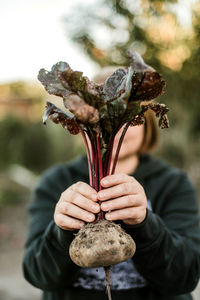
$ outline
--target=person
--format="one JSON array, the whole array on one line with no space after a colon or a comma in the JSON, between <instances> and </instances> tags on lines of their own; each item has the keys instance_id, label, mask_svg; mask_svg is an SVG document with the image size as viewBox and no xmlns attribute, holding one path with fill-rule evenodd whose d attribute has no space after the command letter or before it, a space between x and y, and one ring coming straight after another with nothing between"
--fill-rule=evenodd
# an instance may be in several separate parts
<instances>
[{"instance_id":1,"label":"person","mask_svg":"<svg viewBox=\"0 0 200 300\"><path fill-rule=\"evenodd\" d=\"M187 300L192 299L190 292L194 290L198 282L200 274L200 238L197 193L185 172L171 166L165 162L152 156L151 151L156 148L158 141L158 129L154 114L149 110L145 116L146 121L143 125L129 127L120 151L119 158L115 174L105 177L100 181L103 188L100 192L95 191L89 184L87 161L85 156L65 164L56 165L45 172L41 178L34 192L32 201L29 208L30 222L23 263L24 276L30 283L43 291L43 300L107 299L105 288L105 277L103 268L81 268L74 264L69 256L69 247L75 233L87 222L93 222L100 209L104 211L106 219L121 224L122 228L133 237L136 243L136 252L133 258L111 267L111 291L113 300L127 299L142 300ZM114 152L120 135L117 134L114 148Z\"/></svg>"}]
</instances>

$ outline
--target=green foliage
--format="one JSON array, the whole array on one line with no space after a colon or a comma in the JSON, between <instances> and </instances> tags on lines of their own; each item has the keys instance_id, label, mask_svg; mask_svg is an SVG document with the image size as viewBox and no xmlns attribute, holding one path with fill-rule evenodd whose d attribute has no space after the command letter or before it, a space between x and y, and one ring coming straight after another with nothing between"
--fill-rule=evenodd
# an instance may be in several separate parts
<instances>
[{"instance_id":1,"label":"green foliage","mask_svg":"<svg viewBox=\"0 0 200 300\"><path fill-rule=\"evenodd\" d=\"M21 202L25 198L24 196L28 194L26 193L24 193L23 188L21 191L18 187L17 189L12 187L13 186L7 186L9 187L4 188L6 187L1 188L0 193L0 208L6 206L15 204Z\"/></svg>"},{"instance_id":2,"label":"green foliage","mask_svg":"<svg viewBox=\"0 0 200 300\"><path fill-rule=\"evenodd\" d=\"M1 208L2 207L9 206L17 204L23 201L28 199L30 196L30 191L26 188L22 186L10 179L7 175L8 174L2 173L0 171L0 210Z\"/></svg>"},{"instance_id":3,"label":"green foliage","mask_svg":"<svg viewBox=\"0 0 200 300\"><path fill-rule=\"evenodd\" d=\"M41 122L37 123L26 121L15 116L10 115L0 122L0 162L0 167L4 169L8 168L13 163L22 165L35 172L39 172L50 166L59 162L63 162L71 159L80 152L77 146L77 143L74 138L60 128L56 130L50 126L45 127Z\"/></svg>"}]
</instances>

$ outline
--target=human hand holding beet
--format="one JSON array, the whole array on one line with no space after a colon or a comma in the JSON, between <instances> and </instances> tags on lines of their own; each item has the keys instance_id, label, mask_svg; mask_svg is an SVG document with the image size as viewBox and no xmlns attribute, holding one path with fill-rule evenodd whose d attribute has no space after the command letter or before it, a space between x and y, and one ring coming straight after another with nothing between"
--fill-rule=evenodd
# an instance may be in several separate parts
<instances>
[{"instance_id":1,"label":"human hand holding beet","mask_svg":"<svg viewBox=\"0 0 200 300\"><path fill-rule=\"evenodd\" d=\"M111 212L105 214L105 219L110 221L123 220L124 223L133 225L141 223L146 218L146 204L147 202L144 190L137 180L132 177L122 173L104 177L101 181L101 184L104 189L97 193L91 186L83 182L78 182L67 189L63 192L56 206L54 215L55 223L61 228L65 230L75 230L79 229L87 222L89 223L95 221L95 215L101 210L105 212L109 211ZM100 206L97 201L103 202Z\"/></svg>"},{"instance_id":2,"label":"human hand holding beet","mask_svg":"<svg viewBox=\"0 0 200 300\"><path fill-rule=\"evenodd\" d=\"M95 213L98 213L100 210L100 206L98 203L94 203L97 201L97 194L96 190L89 185L83 182L78 182L71 186L62 193L60 198L56 206L54 214L54 218L56 225L65 230L75 230L79 229L87 222L93 222L95 219Z\"/></svg>"},{"instance_id":3,"label":"human hand holding beet","mask_svg":"<svg viewBox=\"0 0 200 300\"><path fill-rule=\"evenodd\" d=\"M134 177L122 173L120 174L116 174L104 177L101 181L101 184L104 189L98 192L97 196L100 201L104 203L101 204L101 210L106 211L112 211L105 214L105 219L112 221L119 220L123 220L124 223L132 225L141 223L146 217L147 199L143 188L140 184Z\"/></svg>"}]
</instances>

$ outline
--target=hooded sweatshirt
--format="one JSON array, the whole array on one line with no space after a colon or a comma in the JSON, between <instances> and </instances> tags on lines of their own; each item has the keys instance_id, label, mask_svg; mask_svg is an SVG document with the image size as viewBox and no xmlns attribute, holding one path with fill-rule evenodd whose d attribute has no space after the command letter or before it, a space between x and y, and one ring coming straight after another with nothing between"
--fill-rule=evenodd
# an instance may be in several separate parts
<instances>
[{"instance_id":1,"label":"hooded sweatshirt","mask_svg":"<svg viewBox=\"0 0 200 300\"><path fill-rule=\"evenodd\" d=\"M141 224L130 226L120 222L123 229L132 236L136 243L136 252L132 259L111 268L111 291L113 300L129 299L138 300L187 300L192 299L190 293L197 285L200 275L200 237L197 194L193 186L185 173L150 155L141 155L138 167L132 175L144 188L148 201L147 216ZM30 220L23 264L24 276L31 284L43 291L43 300L70 300L89 299L102 300L107 299L105 288L105 280L103 268L94 269L77 267L69 257L69 246L74 237L74 232L63 230L56 225L53 218L55 207L63 191L76 182L81 181L88 183L88 170L86 157L81 157L69 163L55 166L46 171L40 180L34 192L32 201L29 207Z\"/></svg>"}]
</instances>

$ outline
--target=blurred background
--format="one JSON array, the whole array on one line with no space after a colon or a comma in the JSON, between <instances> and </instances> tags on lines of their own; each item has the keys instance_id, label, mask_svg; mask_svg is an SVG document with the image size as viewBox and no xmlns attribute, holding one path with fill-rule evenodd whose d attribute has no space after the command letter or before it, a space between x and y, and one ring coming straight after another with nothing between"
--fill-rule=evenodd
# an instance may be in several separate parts
<instances>
[{"instance_id":1,"label":"blurred background","mask_svg":"<svg viewBox=\"0 0 200 300\"><path fill-rule=\"evenodd\" d=\"M81 154L82 150L80 139L65 132L61 127L49 122L44 126L41 121L46 99L50 100L58 105L62 100L48 95L37 80L37 75L40 68L50 69L53 64L59 61L67 61L73 69L81 71L90 78L102 67L109 65L127 65L128 61L125 57L126 49L134 49L142 55L145 61L161 73L167 84L165 93L157 100L170 108L169 115L171 128L160 131L160 144L154 155L163 159L176 167L186 170L200 195L200 88L199 84L200 66L200 1L194 0L167 1L125 0L72 0L28 0L8 0L0 2L0 34L1 38L0 73L0 300L36 300L40 298L40 291L34 288L23 279L21 268L21 262L23 255L23 247L26 234L27 222L26 209L31 197L31 193L42 171L56 163L68 161ZM195 299L199 299L198 287L194 293Z\"/></svg>"}]
</instances>

